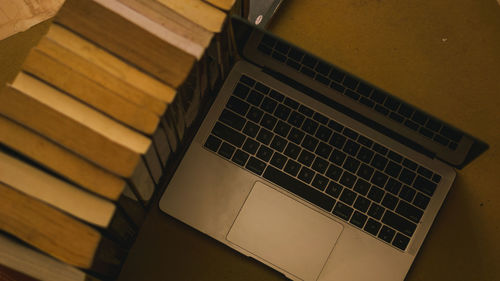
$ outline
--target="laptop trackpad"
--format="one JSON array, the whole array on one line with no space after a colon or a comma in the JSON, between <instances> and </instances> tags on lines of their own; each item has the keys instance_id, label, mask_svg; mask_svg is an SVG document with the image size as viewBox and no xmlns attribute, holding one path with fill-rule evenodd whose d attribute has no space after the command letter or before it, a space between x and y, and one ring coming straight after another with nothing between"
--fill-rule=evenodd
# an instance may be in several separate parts
<instances>
[{"instance_id":1,"label":"laptop trackpad","mask_svg":"<svg viewBox=\"0 0 500 281\"><path fill-rule=\"evenodd\" d=\"M341 224L262 183L256 182L227 236L228 240L242 248L297 277L304 280L316 280L331 252L343 228Z\"/></svg>"}]
</instances>

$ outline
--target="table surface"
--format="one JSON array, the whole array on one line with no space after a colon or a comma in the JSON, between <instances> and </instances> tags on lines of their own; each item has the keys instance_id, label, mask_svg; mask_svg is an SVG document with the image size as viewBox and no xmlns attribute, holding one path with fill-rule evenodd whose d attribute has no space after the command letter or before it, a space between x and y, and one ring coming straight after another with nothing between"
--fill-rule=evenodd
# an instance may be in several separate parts
<instances>
[{"instance_id":1,"label":"table surface","mask_svg":"<svg viewBox=\"0 0 500 281\"><path fill-rule=\"evenodd\" d=\"M275 33L350 72L489 143L491 149L460 172L406 279L410 281L425 280L500 280L500 244L498 237L500 230L500 172L500 119L498 111L500 107L500 7L495 0L458 1L444 0L428 1L368 0L289 0L284 3L270 28ZM154 205L127 260L119 280L283 280L281 275L259 263L246 257L162 213Z\"/></svg>"}]
</instances>

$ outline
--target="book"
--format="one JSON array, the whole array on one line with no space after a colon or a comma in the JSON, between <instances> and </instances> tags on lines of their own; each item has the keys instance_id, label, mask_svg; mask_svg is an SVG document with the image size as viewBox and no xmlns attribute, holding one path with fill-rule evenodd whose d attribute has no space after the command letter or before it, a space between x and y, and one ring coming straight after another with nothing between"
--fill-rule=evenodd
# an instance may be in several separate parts
<instances>
[{"instance_id":1,"label":"book","mask_svg":"<svg viewBox=\"0 0 500 281\"><path fill-rule=\"evenodd\" d=\"M171 150L167 136L167 134L164 129L162 124L160 124L157 129L157 130L152 137L153 143L156 149L157 155L160 161L162 168L166 167L166 166L171 154Z\"/></svg>"},{"instance_id":2,"label":"book","mask_svg":"<svg viewBox=\"0 0 500 281\"><path fill-rule=\"evenodd\" d=\"M227 12L231 10L236 1L237 0L203 0L206 2L211 4L216 7L221 9Z\"/></svg>"},{"instance_id":3,"label":"book","mask_svg":"<svg viewBox=\"0 0 500 281\"><path fill-rule=\"evenodd\" d=\"M154 133L159 122L159 117L150 111L133 103L99 84L66 65L55 58L51 57L37 49L33 49L28 56L25 61L22 68L25 72L29 73L61 90L75 98L85 103L99 111L128 126L145 134L150 135Z\"/></svg>"},{"instance_id":4,"label":"book","mask_svg":"<svg viewBox=\"0 0 500 281\"><path fill-rule=\"evenodd\" d=\"M116 276L125 255L125 251L110 240L104 237L95 229L44 203L5 184L0 182L0 226L0 230L4 231L57 259L70 265L97 272L105 276Z\"/></svg>"},{"instance_id":5,"label":"book","mask_svg":"<svg viewBox=\"0 0 500 281\"><path fill-rule=\"evenodd\" d=\"M88 190L111 200L117 200L120 196L126 184L123 179L108 172L39 134L34 131L0 115L0 131L5 133L0 134L0 143L29 158L66 179Z\"/></svg>"},{"instance_id":6,"label":"book","mask_svg":"<svg viewBox=\"0 0 500 281\"><path fill-rule=\"evenodd\" d=\"M61 180L15 157L4 152L0 151L0 181L28 195L38 199L80 219L94 225L104 228L108 227L115 212L115 205L109 201L91 194L71 184Z\"/></svg>"},{"instance_id":7,"label":"book","mask_svg":"<svg viewBox=\"0 0 500 281\"><path fill-rule=\"evenodd\" d=\"M73 151L104 168L123 177L130 177L134 171L141 155L145 154L151 144L151 140L140 134L114 121L108 117L75 100L54 88L26 74L21 72L12 84L0 91L0 113L30 128Z\"/></svg>"},{"instance_id":8,"label":"book","mask_svg":"<svg viewBox=\"0 0 500 281\"><path fill-rule=\"evenodd\" d=\"M96 0L67 0L54 20L59 23L78 33L92 41L97 42L106 49L149 73L155 77L175 88L182 84L197 57L201 57L203 50L199 49L194 50L186 47L190 46L188 41L151 20L118 1Z\"/></svg>"},{"instance_id":9,"label":"book","mask_svg":"<svg viewBox=\"0 0 500 281\"><path fill-rule=\"evenodd\" d=\"M0 280L12 281L17 280L50 280L73 281L97 281L97 278L92 277L80 270L72 266L68 265L28 247L21 242L4 234L0 234ZM12 275L9 271L14 271L20 273ZM11 279L5 279L5 276L10 276ZM20 279L19 274L23 276Z\"/></svg>"},{"instance_id":10,"label":"book","mask_svg":"<svg viewBox=\"0 0 500 281\"><path fill-rule=\"evenodd\" d=\"M113 92L134 104L152 112L157 116L161 116L164 114L167 107L166 103L140 90L122 79L113 75L102 68L76 53L74 53L57 43L45 37L43 37L34 49L38 50L52 58L56 58L74 71L80 74L90 80Z\"/></svg>"},{"instance_id":11,"label":"book","mask_svg":"<svg viewBox=\"0 0 500 281\"><path fill-rule=\"evenodd\" d=\"M223 12L207 3L200 0L185 0L181 1L175 0L156 0L184 17L211 32L217 33L222 30L222 26L225 20L227 15Z\"/></svg>"}]
</instances>

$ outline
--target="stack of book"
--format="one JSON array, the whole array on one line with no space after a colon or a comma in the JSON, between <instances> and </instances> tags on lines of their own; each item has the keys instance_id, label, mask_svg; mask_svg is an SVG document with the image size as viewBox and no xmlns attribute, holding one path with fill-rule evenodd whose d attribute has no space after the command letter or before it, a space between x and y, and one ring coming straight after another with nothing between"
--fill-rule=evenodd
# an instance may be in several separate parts
<instances>
[{"instance_id":1,"label":"stack of book","mask_svg":"<svg viewBox=\"0 0 500 281\"><path fill-rule=\"evenodd\" d=\"M28 54L16 78L0 90L0 275L25 280L78 280L111 279L116 276L141 224L152 197L165 180L165 174L182 145L200 111L201 104L218 86L227 73L234 51L228 13L241 14L241 3L229 0L67 0L59 11L48 31Z\"/></svg>"}]
</instances>

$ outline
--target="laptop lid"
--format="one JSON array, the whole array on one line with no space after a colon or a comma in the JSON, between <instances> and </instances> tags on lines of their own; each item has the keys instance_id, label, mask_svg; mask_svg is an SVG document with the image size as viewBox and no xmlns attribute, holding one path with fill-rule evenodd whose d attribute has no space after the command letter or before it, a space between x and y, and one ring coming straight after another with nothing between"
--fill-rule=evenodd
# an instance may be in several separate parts
<instances>
[{"instance_id":1,"label":"laptop lid","mask_svg":"<svg viewBox=\"0 0 500 281\"><path fill-rule=\"evenodd\" d=\"M261 67L266 73L311 97L390 137L410 148L431 158L436 158L456 168L461 169L489 148L488 144L422 110L410 104L326 61L264 30L254 26L239 17L233 16L232 21L235 39L239 52L247 60Z\"/></svg>"}]
</instances>

